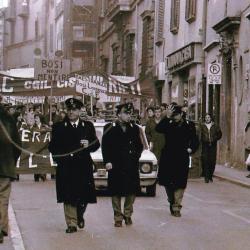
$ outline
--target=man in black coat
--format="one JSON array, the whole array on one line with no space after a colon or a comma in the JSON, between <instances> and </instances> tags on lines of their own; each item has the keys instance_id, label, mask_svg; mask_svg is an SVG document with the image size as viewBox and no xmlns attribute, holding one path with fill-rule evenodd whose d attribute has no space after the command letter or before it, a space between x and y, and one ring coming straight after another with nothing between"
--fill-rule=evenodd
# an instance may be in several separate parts
<instances>
[{"instance_id":1,"label":"man in black coat","mask_svg":"<svg viewBox=\"0 0 250 250\"><path fill-rule=\"evenodd\" d=\"M21 153L21 142L16 125L14 120L7 112L0 103L0 243L3 243L3 236L8 236L8 209L9 199L11 187L11 180L16 179L16 163Z\"/></svg>"},{"instance_id":2,"label":"man in black coat","mask_svg":"<svg viewBox=\"0 0 250 250\"><path fill-rule=\"evenodd\" d=\"M96 198L93 174L93 164L90 153L96 151L100 146L98 139L97 140L95 129L92 123L87 121L80 121L79 116L79 112L83 104L78 100L74 98L70 98L65 101L68 111L68 115L64 121L54 124L52 130L52 136L49 149L52 154L54 159L58 165L56 169L56 183L57 199L58 203L63 202L65 217L68 228L66 229L66 233L72 233L77 231L77 226L82 229L84 226L84 222L83 215L86 209L88 203L96 203Z\"/></svg>"},{"instance_id":3,"label":"man in black coat","mask_svg":"<svg viewBox=\"0 0 250 250\"><path fill-rule=\"evenodd\" d=\"M143 145L140 138L140 131L138 126L130 121L133 108L132 104L128 103L117 106L117 112L118 120L113 123L107 124L104 129L104 134L102 140L102 151L104 163L108 171L108 187L112 197L112 204L114 212L115 227L121 227L124 218L126 225L131 225L132 221L131 217L133 212L133 204L137 193L140 187L139 170L139 160L143 149ZM121 210L121 197L125 195L124 211Z\"/></svg>"},{"instance_id":4,"label":"man in black coat","mask_svg":"<svg viewBox=\"0 0 250 250\"><path fill-rule=\"evenodd\" d=\"M193 153L197 150L198 146L198 140L195 127L193 123L191 123L183 118L183 112L181 106L170 106L168 109L168 117L163 118L160 123L155 127L156 131L165 135L166 142L161 154L159 166L159 170L158 174L159 184L164 186L166 190L168 196L168 200L170 204L170 211L173 216L180 217L181 215L180 211L182 207L181 204L184 193L187 183L189 168L189 155Z\"/></svg>"}]
</instances>

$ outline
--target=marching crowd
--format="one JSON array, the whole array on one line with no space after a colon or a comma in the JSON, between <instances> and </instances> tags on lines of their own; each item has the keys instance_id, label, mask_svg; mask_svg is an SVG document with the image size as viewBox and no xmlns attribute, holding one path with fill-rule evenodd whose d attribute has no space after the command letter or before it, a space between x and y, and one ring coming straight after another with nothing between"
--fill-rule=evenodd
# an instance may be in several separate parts
<instances>
[{"instance_id":1,"label":"marching crowd","mask_svg":"<svg viewBox=\"0 0 250 250\"><path fill-rule=\"evenodd\" d=\"M143 148L140 129L136 124L142 122L138 114L133 117L134 107L130 102L116 106L116 120L105 125L101 145L97 137L93 123L88 118L88 110L79 99L70 98L65 101L66 111L58 112L55 106L52 107L52 122L48 114L42 116L40 107L31 107L27 110L24 106L13 108L0 105L0 141L1 147L8 147L8 156L10 160L6 162L6 157L0 150L0 204L1 208L0 225L0 243L8 233L8 226L7 211L11 182L16 177L15 172L16 162L21 152L20 148L21 144L17 131L28 126L35 129L52 128L52 134L49 149L57 165L56 170L56 181L57 201L64 204L64 210L67 227L66 233L72 233L85 226L84 215L88 203L96 203L96 198L92 162L90 153L95 151L101 146L104 164L108 173L108 188L112 197L112 205L114 213L114 227L122 227L123 219L126 225L132 225L133 204L140 186L139 171L139 161ZM199 143L201 146L204 179L207 184L213 181L213 174L215 167L217 142L222 135L219 125L215 124L210 114L206 114L204 122L197 129L195 124L187 119L186 108L174 103L147 108L147 118L144 122L146 136L152 151L156 156L159 163L158 183L165 188L168 199L171 216L181 217L182 200L187 183L189 168L189 157L198 150ZM44 180L45 176L39 174L34 176L35 180L40 178ZM121 204L122 197L125 197L123 210Z\"/></svg>"}]
</instances>

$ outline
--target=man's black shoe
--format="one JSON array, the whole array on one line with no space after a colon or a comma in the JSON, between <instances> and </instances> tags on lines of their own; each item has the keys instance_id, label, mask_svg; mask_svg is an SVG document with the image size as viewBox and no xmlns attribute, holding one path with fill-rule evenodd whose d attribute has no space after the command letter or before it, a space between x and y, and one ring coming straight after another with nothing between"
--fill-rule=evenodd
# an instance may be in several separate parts
<instances>
[{"instance_id":1,"label":"man's black shoe","mask_svg":"<svg viewBox=\"0 0 250 250\"><path fill-rule=\"evenodd\" d=\"M124 217L125 223L127 226L134 224L133 223L131 217Z\"/></svg>"},{"instance_id":2,"label":"man's black shoe","mask_svg":"<svg viewBox=\"0 0 250 250\"><path fill-rule=\"evenodd\" d=\"M7 237L8 235L8 233L2 230L2 233L4 237Z\"/></svg>"},{"instance_id":3,"label":"man's black shoe","mask_svg":"<svg viewBox=\"0 0 250 250\"><path fill-rule=\"evenodd\" d=\"M206 178L205 181L205 183L209 183L209 179Z\"/></svg>"},{"instance_id":4,"label":"man's black shoe","mask_svg":"<svg viewBox=\"0 0 250 250\"><path fill-rule=\"evenodd\" d=\"M250 178L250 174L246 176L246 178Z\"/></svg>"},{"instance_id":5,"label":"man's black shoe","mask_svg":"<svg viewBox=\"0 0 250 250\"><path fill-rule=\"evenodd\" d=\"M4 239L4 236L2 232L0 232L0 244L3 243Z\"/></svg>"},{"instance_id":6,"label":"man's black shoe","mask_svg":"<svg viewBox=\"0 0 250 250\"><path fill-rule=\"evenodd\" d=\"M66 230L66 233L72 233L77 232L77 227L73 226L69 226Z\"/></svg>"},{"instance_id":7,"label":"man's black shoe","mask_svg":"<svg viewBox=\"0 0 250 250\"><path fill-rule=\"evenodd\" d=\"M172 206L172 205L170 205L170 210L172 216L174 212Z\"/></svg>"},{"instance_id":8,"label":"man's black shoe","mask_svg":"<svg viewBox=\"0 0 250 250\"><path fill-rule=\"evenodd\" d=\"M175 217L181 217L181 215L180 211L173 211L173 214L171 214Z\"/></svg>"},{"instance_id":9,"label":"man's black shoe","mask_svg":"<svg viewBox=\"0 0 250 250\"><path fill-rule=\"evenodd\" d=\"M122 221L115 221L114 226L117 227L122 227Z\"/></svg>"},{"instance_id":10,"label":"man's black shoe","mask_svg":"<svg viewBox=\"0 0 250 250\"><path fill-rule=\"evenodd\" d=\"M77 224L80 229L84 228L85 224L85 221L83 217L80 221L79 219Z\"/></svg>"}]
</instances>

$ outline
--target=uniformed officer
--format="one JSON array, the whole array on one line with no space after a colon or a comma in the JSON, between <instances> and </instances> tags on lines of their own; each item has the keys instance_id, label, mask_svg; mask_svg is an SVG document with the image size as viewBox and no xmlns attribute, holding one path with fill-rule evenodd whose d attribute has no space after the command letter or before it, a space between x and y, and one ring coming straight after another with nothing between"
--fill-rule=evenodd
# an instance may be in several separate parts
<instances>
[{"instance_id":1,"label":"uniformed officer","mask_svg":"<svg viewBox=\"0 0 250 250\"><path fill-rule=\"evenodd\" d=\"M103 158L106 168L108 171L108 187L112 197L112 203L114 214L115 227L122 227L122 222L124 218L126 225L131 225L132 221L131 217L133 212L133 204L135 200L136 194L140 187L139 170L139 159L143 149L143 145L141 141L139 127L131 122L130 121L133 108L132 103L128 103L117 106L117 114L118 118L116 122L107 124L104 129L104 134L102 140L102 148ZM121 207L121 196L125 196L124 208L123 213Z\"/></svg>"},{"instance_id":2,"label":"uniformed officer","mask_svg":"<svg viewBox=\"0 0 250 250\"><path fill-rule=\"evenodd\" d=\"M59 122L55 124L52 129L52 136L49 149L52 154L54 159L58 165L56 169L56 180L57 202L64 202L64 210L67 226L66 233L72 233L77 231L77 226L82 229L85 225L83 215L86 209L88 203L96 203L96 198L93 174L93 164L90 153L96 151L100 146L93 124L87 121L80 121L79 116L79 111L83 105L81 101L74 98L70 98L65 101L67 109L67 116L64 121Z\"/></svg>"}]
</instances>

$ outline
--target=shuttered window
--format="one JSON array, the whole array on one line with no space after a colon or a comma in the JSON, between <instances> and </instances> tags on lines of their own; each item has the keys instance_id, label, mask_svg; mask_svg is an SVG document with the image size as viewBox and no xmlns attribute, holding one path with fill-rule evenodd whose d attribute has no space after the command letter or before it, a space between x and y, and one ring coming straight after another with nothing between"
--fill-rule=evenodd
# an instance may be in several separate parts
<instances>
[{"instance_id":1,"label":"shuttered window","mask_svg":"<svg viewBox=\"0 0 250 250\"><path fill-rule=\"evenodd\" d=\"M144 76L149 66L148 49L149 51L150 41L150 26L151 18L149 17L145 17L143 21L143 25L142 42L142 55L141 72Z\"/></svg>"},{"instance_id":2,"label":"shuttered window","mask_svg":"<svg viewBox=\"0 0 250 250\"><path fill-rule=\"evenodd\" d=\"M113 59L112 70L112 74L117 74L118 72L119 55L119 47L117 46L113 46Z\"/></svg>"},{"instance_id":3,"label":"shuttered window","mask_svg":"<svg viewBox=\"0 0 250 250\"><path fill-rule=\"evenodd\" d=\"M175 34L178 33L179 26L180 12L180 0L171 0L171 18L170 27L170 31Z\"/></svg>"},{"instance_id":4,"label":"shuttered window","mask_svg":"<svg viewBox=\"0 0 250 250\"><path fill-rule=\"evenodd\" d=\"M126 70L126 75L129 76L133 76L134 74L134 56L135 38L135 34L128 34L126 38L126 60L125 58L126 64L125 66Z\"/></svg>"},{"instance_id":5,"label":"shuttered window","mask_svg":"<svg viewBox=\"0 0 250 250\"><path fill-rule=\"evenodd\" d=\"M165 5L165 0L159 0L158 13L158 19L157 36L157 40L156 42L160 45L163 38L164 19Z\"/></svg>"},{"instance_id":6,"label":"shuttered window","mask_svg":"<svg viewBox=\"0 0 250 250\"><path fill-rule=\"evenodd\" d=\"M185 17L186 21L190 23L194 21L195 21L196 17L196 4L197 0L186 0L186 8Z\"/></svg>"}]
</instances>

